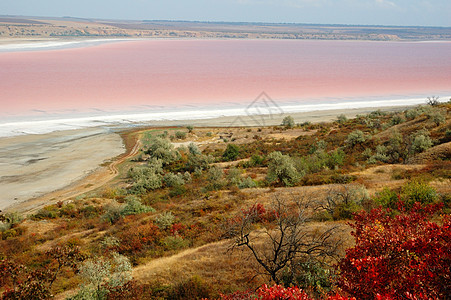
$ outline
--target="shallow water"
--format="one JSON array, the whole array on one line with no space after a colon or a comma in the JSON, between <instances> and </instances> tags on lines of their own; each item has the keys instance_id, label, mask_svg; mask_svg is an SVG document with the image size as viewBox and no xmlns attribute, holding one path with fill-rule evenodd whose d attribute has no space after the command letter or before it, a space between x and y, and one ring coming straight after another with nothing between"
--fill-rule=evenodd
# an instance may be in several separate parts
<instances>
[{"instance_id":1,"label":"shallow water","mask_svg":"<svg viewBox=\"0 0 451 300\"><path fill-rule=\"evenodd\" d=\"M207 111L210 116L224 114L224 109L242 111L264 90L276 105L304 110L326 109L338 105L367 102L369 106L379 106L378 102L398 100L415 103L429 95L451 96L451 42L392 42L281 40L143 40L110 43L81 48L38 51L0 53L0 82L1 100L0 123L13 123L34 120L56 120L95 116L94 123L108 115L128 112L153 114L160 113L159 118L172 118L168 112L185 118L203 114L202 110ZM57 121L50 126L57 126L65 122ZM123 123L127 116L118 120Z\"/></svg>"}]
</instances>

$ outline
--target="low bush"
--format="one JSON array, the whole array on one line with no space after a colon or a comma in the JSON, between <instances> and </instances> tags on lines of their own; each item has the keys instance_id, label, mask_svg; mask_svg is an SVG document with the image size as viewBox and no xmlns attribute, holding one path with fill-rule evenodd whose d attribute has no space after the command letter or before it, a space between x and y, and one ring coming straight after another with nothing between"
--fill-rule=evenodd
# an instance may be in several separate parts
<instances>
[{"instance_id":1,"label":"low bush","mask_svg":"<svg viewBox=\"0 0 451 300\"><path fill-rule=\"evenodd\" d=\"M414 180L405 185L402 190L402 200L409 206L407 207L412 207L415 202L418 202L422 204L428 204L436 202L438 199L438 195L435 189L431 187L425 182Z\"/></svg>"},{"instance_id":2,"label":"low bush","mask_svg":"<svg viewBox=\"0 0 451 300\"><path fill-rule=\"evenodd\" d=\"M174 223L175 219L174 215L170 212L165 212L158 215L155 220L156 225L162 230L164 230L168 228Z\"/></svg>"},{"instance_id":3,"label":"low bush","mask_svg":"<svg viewBox=\"0 0 451 300\"><path fill-rule=\"evenodd\" d=\"M228 144L227 147L222 156L225 161L233 161L237 159L240 153L240 150L238 146L234 144Z\"/></svg>"}]
</instances>

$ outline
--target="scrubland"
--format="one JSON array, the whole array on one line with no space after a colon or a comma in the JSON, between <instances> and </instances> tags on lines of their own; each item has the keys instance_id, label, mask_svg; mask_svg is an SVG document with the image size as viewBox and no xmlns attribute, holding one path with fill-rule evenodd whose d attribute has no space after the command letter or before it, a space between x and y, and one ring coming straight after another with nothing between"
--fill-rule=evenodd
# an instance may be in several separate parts
<instances>
[{"instance_id":1,"label":"scrubland","mask_svg":"<svg viewBox=\"0 0 451 300\"><path fill-rule=\"evenodd\" d=\"M280 126L219 128L181 127L141 129L122 133L128 149L138 144L141 148L115 166L117 177L93 191L52 204L25 216L13 212L3 213L0 225L0 266L2 299L44 299L54 297L61 299L324 299L402 299L447 299L451 290L450 256L451 124L451 103L432 103L393 113L377 111L350 119L340 114L334 122L296 124L297 120L287 117Z\"/></svg>"}]
</instances>

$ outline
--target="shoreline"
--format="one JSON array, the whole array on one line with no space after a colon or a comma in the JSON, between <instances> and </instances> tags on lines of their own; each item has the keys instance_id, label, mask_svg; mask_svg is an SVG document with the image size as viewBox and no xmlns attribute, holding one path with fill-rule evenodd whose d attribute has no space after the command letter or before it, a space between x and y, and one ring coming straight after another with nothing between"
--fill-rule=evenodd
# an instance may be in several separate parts
<instances>
[{"instance_id":1,"label":"shoreline","mask_svg":"<svg viewBox=\"0 0 451 300\"><path fill-rule=\"evenodd\" d=\"M334 114L350 113L351 116L369 112L379 109L384 110L395 110L417 105L426 104L426 97L388 100L374 100L343 101L332 103L322 102L314 103L310 101L306 103L274 101L263 92L257 99L250 103L240 105L228 103L220 103L216 105L175 107L144 108L140 111L122 111L75 114L69 115L65 114L49 116L23 116L6 119L0 123L0 139L9 137L40 134L70 130L77 130L87 128L108 128L113 132L126 128L155 125L160 126L175 126L188 124L206 126L233 126L235 118L240 123L236 126L255 126L278 125L285 115L292 114L299 116L299 123L307 121L314 122L328 116L329 121ZM450 96L446 96L441 99L446 99Z\"/></svg>"},{"instance_id":2,"label":"shoreline","mask_svg":"<svg viewBox=\"0 0 451 300\"><path fill-rule=\"evenodd\" d=\"M12 137L0 139L0 210L14 210L14 207L30 200L64 188L78 181L82 180L100 168L103 163L123 153L124 149L122 138L118 135L101 128L89 128L85 129L55 132L39 135L29 135Z\"/></svg>"}]
</instances>

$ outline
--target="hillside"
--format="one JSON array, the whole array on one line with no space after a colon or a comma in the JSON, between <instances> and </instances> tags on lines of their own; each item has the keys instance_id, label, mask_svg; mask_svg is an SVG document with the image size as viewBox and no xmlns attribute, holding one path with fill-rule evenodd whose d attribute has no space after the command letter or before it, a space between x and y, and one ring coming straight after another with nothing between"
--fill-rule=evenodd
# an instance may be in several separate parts
<instances>
[{"instance_id":1,"label":"hillside","mask_svg":"<svg viewBox=\"0 0 451 300\"><path fill-rule=\"evenodd\" d=\"M355 213L380 207L391 209L393 215L415 214L416 203L441 205L431 220L439 227L450 213L451 177L451 103L417 106L403 112L374 112L351 119L341 115L333 123L298 123L288 115L280 126L211 128L193 127L144 128L121 133L129 152L110 165L110 172L87 192L48 197L49 205L24 216L14 213L1 214L0 233L1 292L6 300L9 294L25 300L31 292L38 300L55 296L60 299L78 294L77 299L108 299L188 299L213 298L238 291L254 291L263 284L281 284L301 287L312 297L322 297L339 286L352 296L352 288L342 282L335 267L340 262L343 274L346 251L356 244L348 224ZM288 243L299 250L284 263L273 256L279 238L282 251ZM377 226L377 221L364 226ZM285 241L284 234L291 237Z\"/></svg>"},{"instance_id":2,"label":"hillside","mask_svg":"<svg viewBox=\"0 0 451 300\"><path fill-rule=\"evenodd\" d=\"M404 40L451 40L451 28L443 27L411 27L379 26L357 26L335 25L305 24L241 23L164 21L154 20L133 21L84 19L67 17L60 18L0 16L0 39L27 39L84 38L88 37L95 38L187 38L254 38L299 39L350 40L391 40L395 41Z\"/></svg>"}]
</instances>

